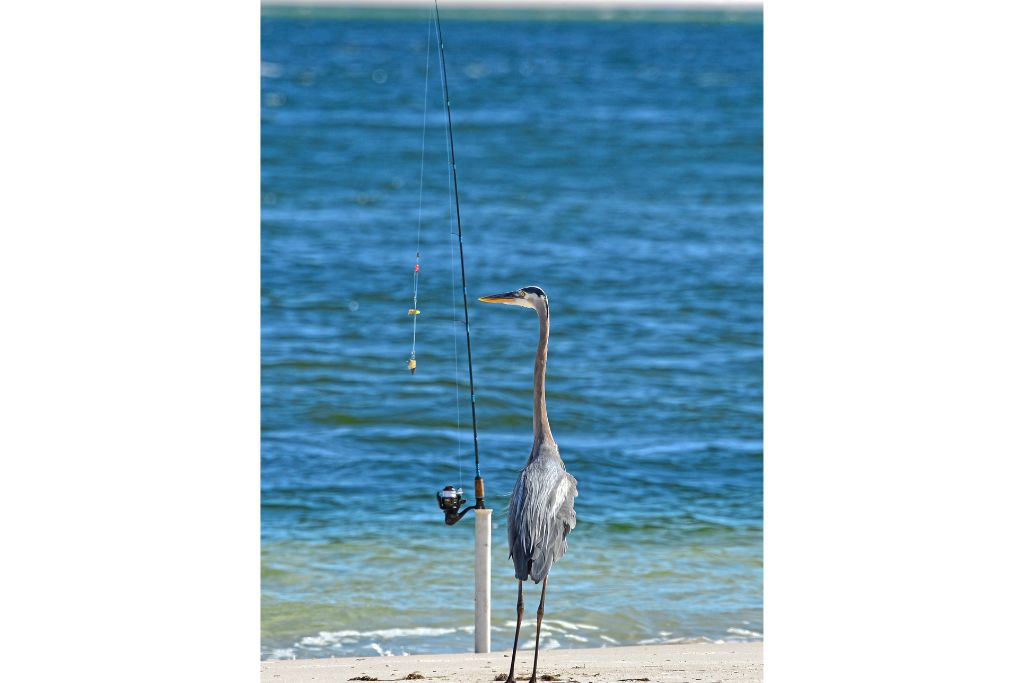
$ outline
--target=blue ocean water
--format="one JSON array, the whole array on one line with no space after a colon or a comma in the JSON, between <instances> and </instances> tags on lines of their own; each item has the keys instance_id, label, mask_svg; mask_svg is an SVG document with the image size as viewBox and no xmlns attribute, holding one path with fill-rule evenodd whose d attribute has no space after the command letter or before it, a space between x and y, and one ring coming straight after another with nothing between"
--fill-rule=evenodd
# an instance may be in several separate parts
<instances>
[{"instance_id":1,"label":"blue ocean water","mask_svg":"<svg viewBox=\"0 0 1024 683\"><path fill-rule=\"evenodd\" d=\"M462 13L444 23L462 210L483 472L494 511L493 636L495 650L511 647L516 585L504 538L507 496L531 448L531 372L538 322L531 311L477 303L474 298L534 283L547 289L552 312L548 391L550 421L567 467L579 479L578 524L548 586L543 648L762 637L762 29L759 16L662 14L653 17ZM473 611L472 520L445 527L433 493L448 483L472 490L472 452L463 332L453 319L448 177L436 53L428 53L426 9L378 17L370 13L264 13L262 28L262 657L281 658L472 650ZM416 376L405 370L411 343L412 273L420 215L423 229ZM531 615L540 591L528 584L527 613ZM430 66L425 138L423 104L427 62ZM425 139L424 184L420 213L420 162ZM533 642L528 618L522 637Z\"/></svg>"}]
</instances>

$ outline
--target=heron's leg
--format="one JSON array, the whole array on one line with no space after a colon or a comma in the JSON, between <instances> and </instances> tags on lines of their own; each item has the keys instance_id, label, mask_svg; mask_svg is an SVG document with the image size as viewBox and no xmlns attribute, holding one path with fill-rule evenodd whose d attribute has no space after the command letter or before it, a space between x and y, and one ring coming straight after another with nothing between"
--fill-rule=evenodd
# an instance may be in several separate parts
<instances>
[{"instance_id":1,"label":"heron's leg","mask_svg":"<svg viewBox=\"0 0 1024 683\"><path fill-rule=\"evenodd\" d=\"M511 661L510 670L506 680L510 682L514 680L514 672L516 660L516 655L522 618L524 610L523 595L523 581L520 579L518 589L517 616L517 621L515 633L513 651Z\"/></svg>"},{"instance_id":2,"label":"heron's leg","mask_svg":"<svg viewBox=\"0 0 1024 683\"><path fill-rule=\"evenodd\" d=\"M547 577L543 580L542 592L537 612L537 625L535 645L535 651L532 675L530 679L531 683L536 683L537 679L536 672L539 648L539 641L541 630L541 625L544 612L544 600L546 591Z\"/></svg>"}]
</instances>

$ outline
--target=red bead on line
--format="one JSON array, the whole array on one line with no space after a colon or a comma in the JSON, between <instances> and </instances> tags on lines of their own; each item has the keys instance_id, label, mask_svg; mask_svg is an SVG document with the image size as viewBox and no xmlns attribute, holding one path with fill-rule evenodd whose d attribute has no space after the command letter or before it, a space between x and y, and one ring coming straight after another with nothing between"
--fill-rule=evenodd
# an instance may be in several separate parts
<instances>
[{"instance_id":1,"label":"red bead on line","mask_svg":"<svg viewBox=\"0 0 1024 683\"><path fill-rule=\"evenodd\" d=\"M415 271L413 272L418 272L420 268L420 265L418 264L415 265Z\"/></svg>"}]
</instances>

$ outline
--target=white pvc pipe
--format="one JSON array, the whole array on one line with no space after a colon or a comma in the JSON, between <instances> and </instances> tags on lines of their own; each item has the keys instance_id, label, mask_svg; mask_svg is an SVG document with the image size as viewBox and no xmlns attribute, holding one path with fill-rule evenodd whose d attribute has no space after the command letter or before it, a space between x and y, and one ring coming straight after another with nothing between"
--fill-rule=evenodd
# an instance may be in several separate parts
<instances>
[{"instance_id":1,"label":"white pvc pipe","mask_svg":"<svg viewBox=\"0 0 1024 683\"><path fill-rule=\"evenodd\" d=\"M491 592L491 509L475 509L475 623L474 628L476 653L490 653Z\"/></svg>"}]
</instances>

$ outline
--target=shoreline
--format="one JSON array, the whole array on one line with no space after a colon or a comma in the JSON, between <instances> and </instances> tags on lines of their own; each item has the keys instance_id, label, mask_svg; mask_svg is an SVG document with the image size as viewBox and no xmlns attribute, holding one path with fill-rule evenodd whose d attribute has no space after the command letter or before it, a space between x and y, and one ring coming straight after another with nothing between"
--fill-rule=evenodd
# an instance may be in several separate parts
<instances>
[{"instance_id":1,"label":"shoreline","mask_svg":"<svg viewBox=\"0 0 1024 683\"><path fill-rule=\"evenodd\" d=\"M729 642L725 643L693 643L542 650L537 671L539 679L581 683L655 680L661 683L685 683L699 680L706 681L757 683L763 680L763 642ZM260 661L261 682L286 683L362 680L394 681L415 679L455 681L459 683L482 683L495 680L499 674L507 674L511 652L506 650L484 654L460 653L382 657L378 656L270 661ZM517 651L516 678L524 675L528 678L532 669L533 653L532 642Z\"/></svg>"}]
</instances>

